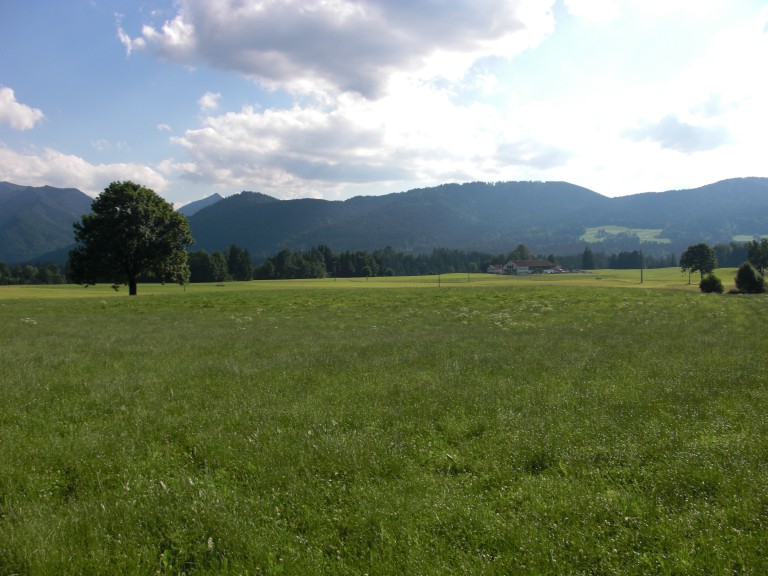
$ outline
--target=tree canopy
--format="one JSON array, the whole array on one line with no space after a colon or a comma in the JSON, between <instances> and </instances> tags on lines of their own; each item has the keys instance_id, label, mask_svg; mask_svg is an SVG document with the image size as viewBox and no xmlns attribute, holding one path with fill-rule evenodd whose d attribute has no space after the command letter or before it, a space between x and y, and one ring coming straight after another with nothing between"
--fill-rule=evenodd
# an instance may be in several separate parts
<instances>
[{"instance_id":1,"label":"tree canopy","mask_svg":"<svg viewBox=\"0 0 768 576\"><path fill-rule=\"evenodd\" d=\"M736 275L735 282L737 288L740 292L750 294L762 293L765 292L765 282L762 276L750 262L746 262L739 267Z\"/></svg>"},{"instance_id":2,"label":"tree canopy","mask_svg":"<svg viewBox=\"0 0 768 576\"><path fill-rule=\"evenodd\" d=\"M166 281L172 280L184 285L189 280L189 271L186 248L194 243L186 218L173 210L173 206L150 189L130 181L118 182L110 184L92 203L92 213L81 216L81 221L74 224L75 238L79 245L69 253L70 275L74 281L87 285L94 284L98 281L110 281L116 284L128 284L130 295L136 295L138 279L142 275Z\"/></svg>"},{"instance_id":3,"label":"tree canopy","mask_svg":"<svg viewBox=\"0 0 768 576\"><path fill-rule=\"evenodd\" d=\"M700 273L702 281L705 274L709 274L717 268L717 258L714 250L705 243L700 243L696 245L689 246L681 256L680 261L680 267L683 272L688 271L689 275L689 284L690 282L690 274L697 271Z\"/></svg>"},{"instance_id":4,"label":"tree canopy","mask_svg":"<svg viewBox=\"0 0 768 576\"><path fill-rule=\"evenodd\" d=\"M768 238L762 238L760 241L754 240L747 244L748 256L748 260L761 275L763 275L768 267Z\"/></svg>"}]
</instances>

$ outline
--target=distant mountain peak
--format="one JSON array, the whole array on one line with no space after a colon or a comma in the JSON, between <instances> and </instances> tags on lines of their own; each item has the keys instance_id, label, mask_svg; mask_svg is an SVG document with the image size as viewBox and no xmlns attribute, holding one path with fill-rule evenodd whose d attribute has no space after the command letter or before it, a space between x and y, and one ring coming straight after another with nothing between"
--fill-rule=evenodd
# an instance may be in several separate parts
<instances>
[{"instance_id":1,"label":"distant mountain peak","mask_svg":"<svg viewBox=\"0 0 768 576\"><path fill-rule=\"evenodd\" d=\"M178 212L188 217L203 209L216 203L223 199L223 198L219 193L215 193L200 200L194 201L179 208L177 211Z\"/></svg>"}]
</instances>

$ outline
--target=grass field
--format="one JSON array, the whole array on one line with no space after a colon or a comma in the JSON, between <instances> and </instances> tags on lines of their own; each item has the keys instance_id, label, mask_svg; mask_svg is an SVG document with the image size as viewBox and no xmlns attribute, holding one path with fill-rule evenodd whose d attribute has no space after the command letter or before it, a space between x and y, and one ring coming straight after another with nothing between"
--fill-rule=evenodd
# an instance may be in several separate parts
<instances>
[{"instance_id":1,"label":"grass field","mask_svg":"<svg viewBox=\"0 0 768 576\"><path fill-rule=\"evenodd\" d=\"M231 283L226 285L140 286L136 299L106 287L0 287L0 574L768 574L768 340L765 333L768 297L701 294L678 270L646 270L641 285L638 271L599 271L591 274L504 278L474 275L360 280ZM734 271L717 271L728 288Z\"/></svg>"},{"instance_id":2,"label":"grass field","mask_svg":"<svg viewBox=\"0 0 768 576\"><path fill-rule=\"evenodd\" d=\"M621 235L638 238L640 242L664 244L672 243L670 239L659 237L664 229L636 229L619 226L599 226L586 229L584 234L580 238L581 241L593 243L602 241L613 236L617 236Z\"/></svg>"}]
</instances>

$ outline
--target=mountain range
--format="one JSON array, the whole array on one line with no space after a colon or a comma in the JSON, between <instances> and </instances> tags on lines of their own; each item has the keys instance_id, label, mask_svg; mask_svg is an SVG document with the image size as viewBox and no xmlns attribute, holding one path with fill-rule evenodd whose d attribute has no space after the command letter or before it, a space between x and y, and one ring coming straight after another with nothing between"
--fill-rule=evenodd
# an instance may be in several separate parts
<instances>
[{"instance_id":1,"label":"mountain range","mask_svg":"<svg viewBox=\"0 0 768 576\"><path fill-rule=\"evenodd\" d=\"M67 258L66 251L59 255L48 254L73 244L73 222L79 219L81 215L89 212L92 199L79 190L72 188L37 187L23 186L0 181L0 262L15 263L42 259L57 262Z\"/></svg>"},{"instance_id":2,"label":"mountain range","mask_svg":"<svg viewBox=\"0 0 768 576\"><path fill-rule=\"evenodd\" d=\"M365 250L370 251L389 246L396 250L424 254L438 247L503 254L523 242L536 254L574 254L588 245L595 251L614 252L637 249L656 254L678 254L689 245L700 242L712 244L747 240L768 234L768 178L734 178L694 189L640 194L611 198L566 182L515 182L450 184L377 196L361 196L342 201L309 199L281 200L261 193L245 191L222 199L218 194L185 207L196 244L192 250L221 251L233 243L247 250L258 261L285 248L302 251L324 243L336 252ZM72 223L89 210L92 199L76 189L38 188L22 186L0 182L0 262L51 261L63 262L72 240Z\"/></svg>"}]
</instances>

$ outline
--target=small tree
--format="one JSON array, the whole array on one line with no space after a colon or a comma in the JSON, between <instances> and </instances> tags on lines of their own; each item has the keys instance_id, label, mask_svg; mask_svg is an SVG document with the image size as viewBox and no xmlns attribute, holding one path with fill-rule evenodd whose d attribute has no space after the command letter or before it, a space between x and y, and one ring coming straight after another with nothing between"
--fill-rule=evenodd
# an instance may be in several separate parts
<instances>
[{"instance_id":1,"label":"small tree","mask_svg":"<svg viewBox=\"0 0 768 576\"><path fill-rule=\"evenodd\" d=\"M762 238L760 242L753 240L747 244L748 260L757 271L763 276L767 267L768 269L768 238Z\"/></svg>"},{"instance_id":2,"label":"small tree","mask_svg":"<svg viewBox=\"0 0 768 576\"><path fill-rule=\"evenodd\" d=\"M531 256L529 248L524 244L521 243L510 253L509 258L511 260L530 260Z\"/></svg>"},{"instance_id":3,"label":"small tree","mask_svg":"<svg viewBox=\"0 0 768 576\"><path fill-rule=\"evenodd\" d=\"M582 256L582 263L581 267L585 270L593 270L595 267L594 255L592 251L589 247L585 247Z\"/></svg>"},{"instance_id":4,"label":"small tree","mask_svg":"<svg viewBox=\"0 0 768 576\"><path fill-rule=\"evenodd\" d=\"M689 272L689 285L690 283L690 273L698 271L703 281L704 275L709 274L717 268L717 261L715 251L704 243L689 246L685 252L681 255L680 262L681 270Z\"/></svg>"},{"instance_id":5,"label":"small tree","mask_svg":"<svg viewBox=\"0 0 768 576\"><path fill-rule=\"evenodd\" d=\"M92 213L82 216L81 221L74 224L75 240L80 244L69 253L69 269L73 281L87 285L94 284L98 281L110 281L116 284L128 284L130 295L137 295L138 276L143 275L185 284L189 278L188 259L186 249L193 241L186 218L173 210L173 206L149 189L129 181L112 183L92 202Z\"/></svg>"},{"instance_id":6,"label":"small tree","mask_svg":"<svg viewBox=\"0 0 768 576\"><path fill-rule=\"evenodd\" d=\"M761 293L765 292L765 280L749 262L746 262L741 265L737 272L735 282L737 288L740 292L750 294Z\"/></svg>"},{"instance_id":7,"label":"small tree","mask_svg":"<svg viewBox=\"0 0 768 576\"><path fill-rule=\"evenodd\" d=\"M713 274L710 273L701 280L699 285L701 292L706 293L715 293L722 294L724 290L723 285L720 279Z\"/></svg>"}]
</instances>

